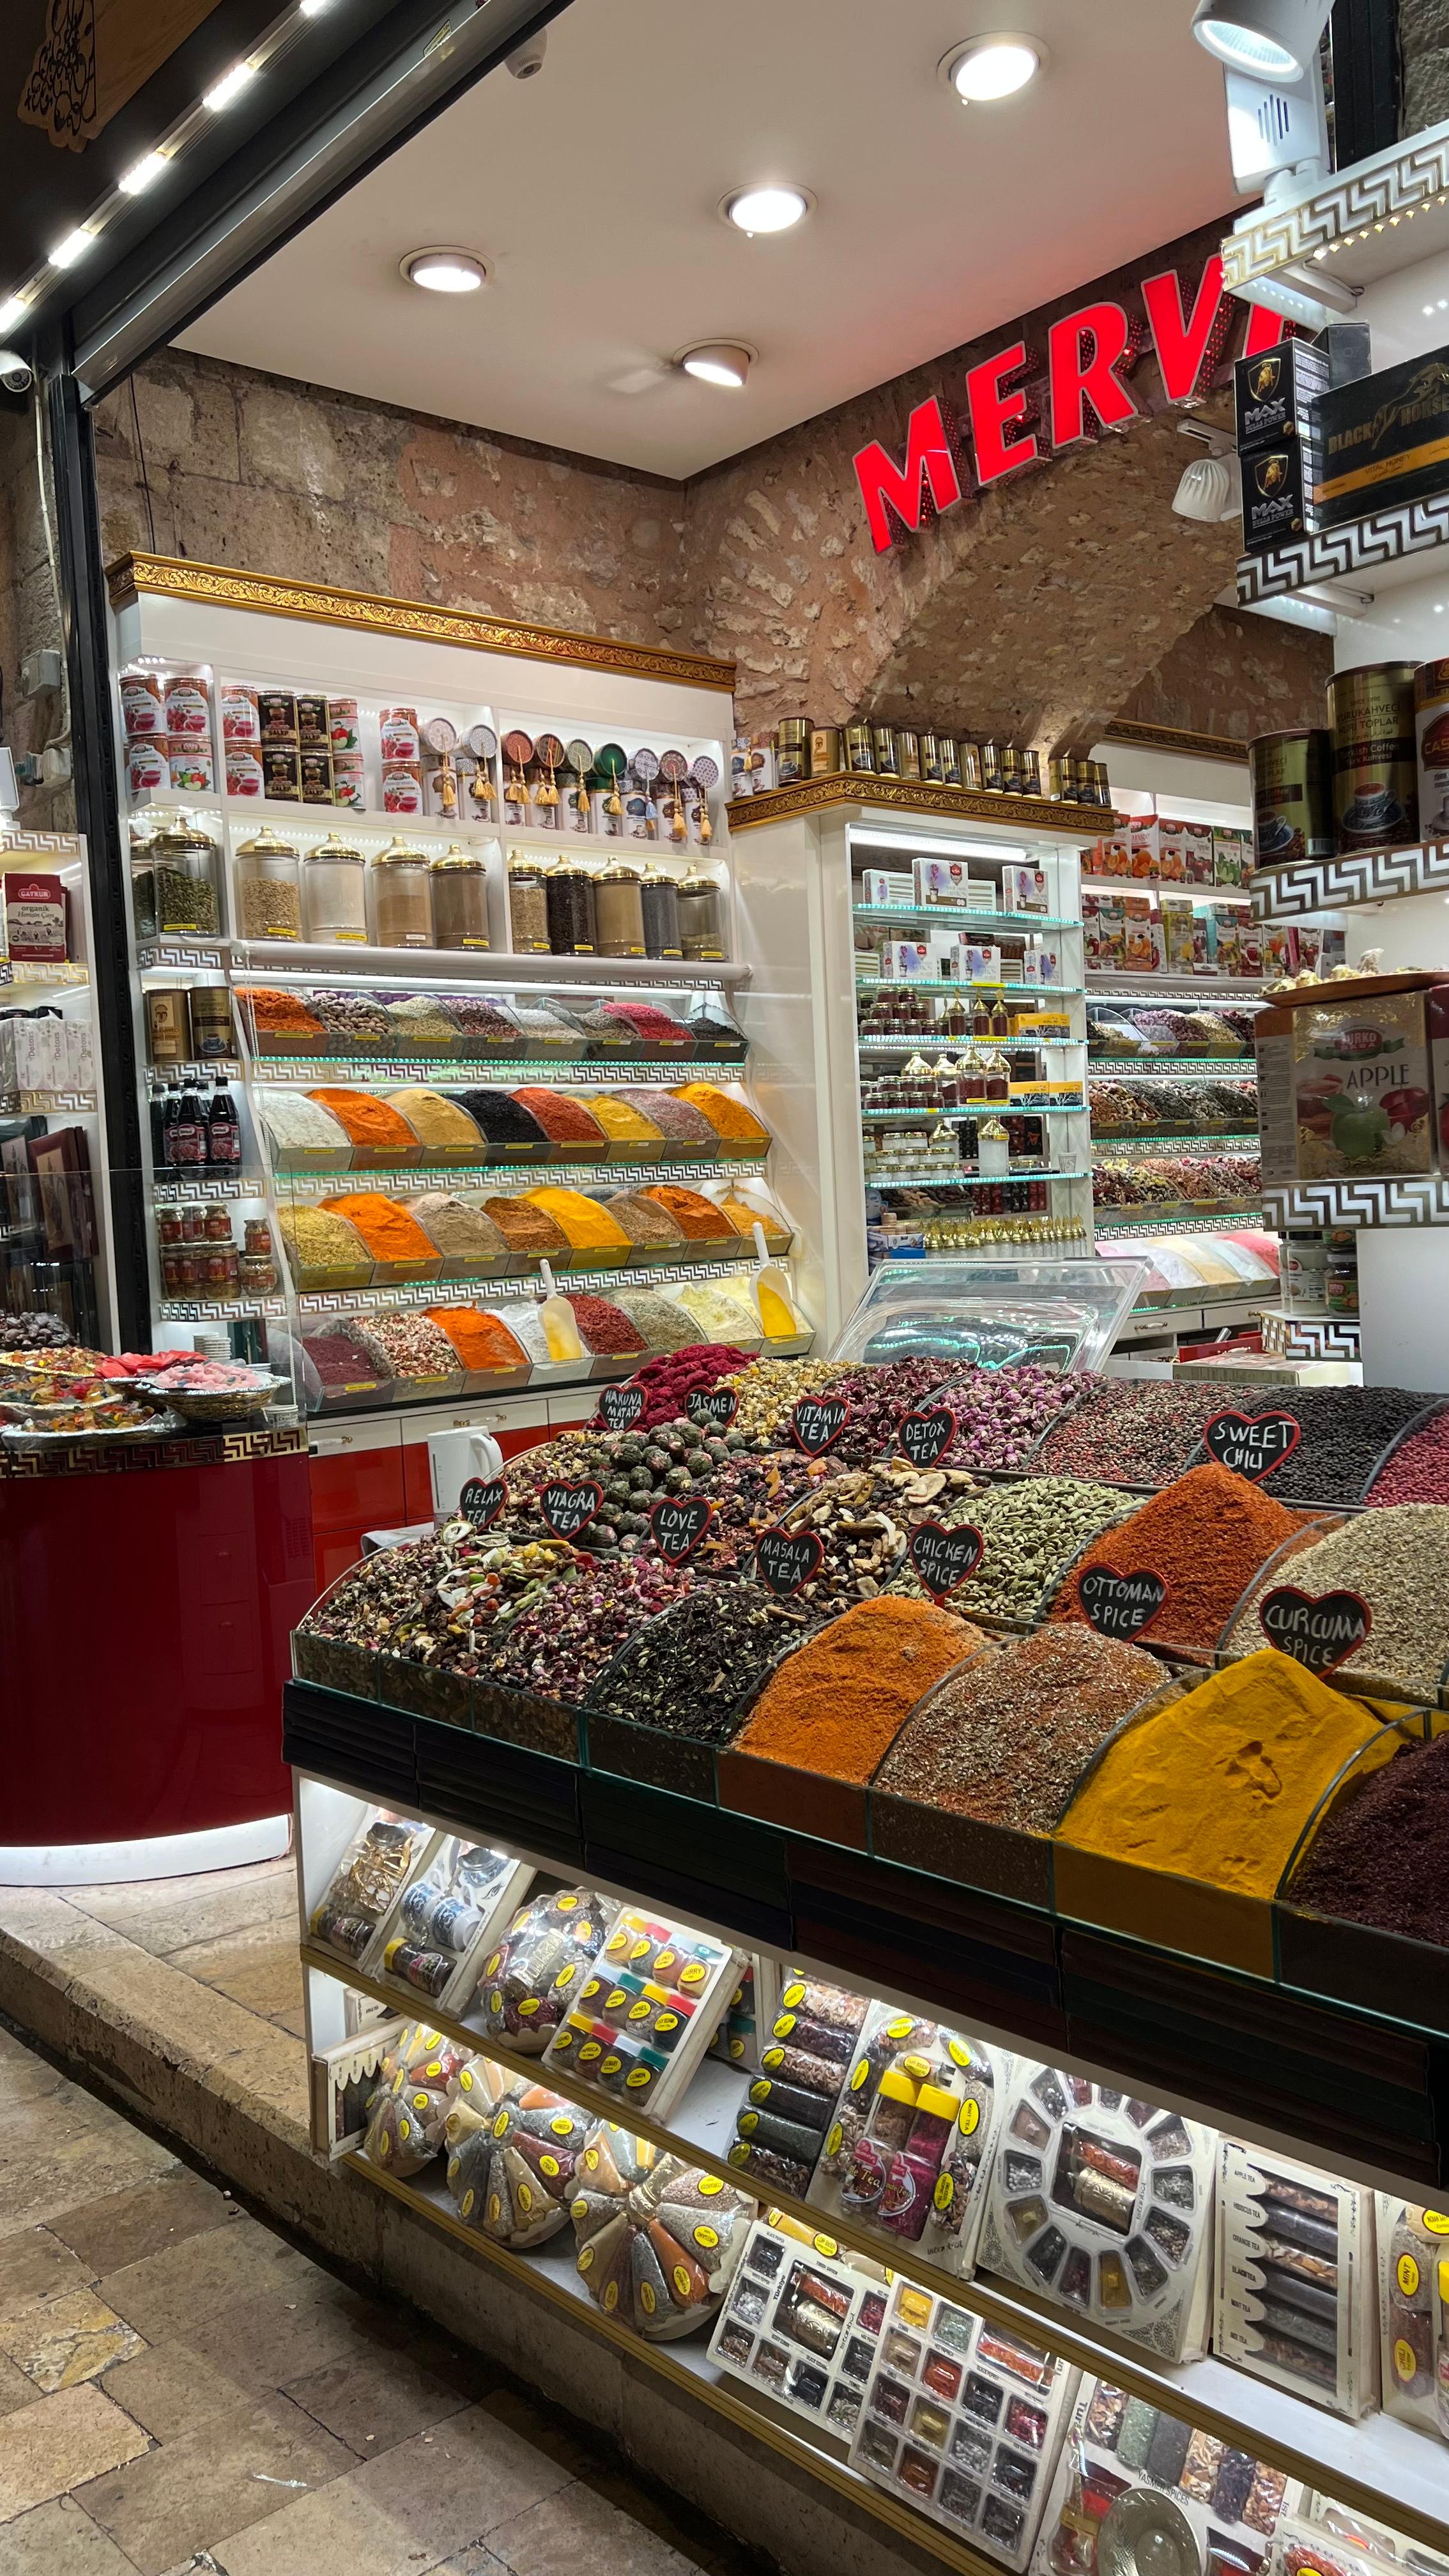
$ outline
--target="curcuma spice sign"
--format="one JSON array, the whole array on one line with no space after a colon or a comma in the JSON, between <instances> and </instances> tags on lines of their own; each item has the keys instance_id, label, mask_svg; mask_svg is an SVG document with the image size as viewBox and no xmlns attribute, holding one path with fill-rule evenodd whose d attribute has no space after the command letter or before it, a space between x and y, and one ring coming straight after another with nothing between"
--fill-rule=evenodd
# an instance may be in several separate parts
<instances>
[{"instance_id":1,"label":"curcuma spice sign","mask_svg":"<svg viewBox=\"0 0 1449 2576\"><path fill-rule=\"evenodd\" d=\"M1113 299L1088 301L1049 327L1045 363L1022 336L966 372L958 411L948 397L934 396L912 410L900 462L877 440L855 453L855 472L876 552L887 552L900 537L989 485L1139 417L1139 408L1124 381L1149 345L1156 355L1167 400L1184 404L1207 391L1240 307L1223 289L1221 257L1213 253L1189 293L1180 270L1170 267L1139 282L1146 323ZM1252 305L1243 352L1247 356L1280 342L1286 328L1277 316Z\"/></svg>"}]
</instances>

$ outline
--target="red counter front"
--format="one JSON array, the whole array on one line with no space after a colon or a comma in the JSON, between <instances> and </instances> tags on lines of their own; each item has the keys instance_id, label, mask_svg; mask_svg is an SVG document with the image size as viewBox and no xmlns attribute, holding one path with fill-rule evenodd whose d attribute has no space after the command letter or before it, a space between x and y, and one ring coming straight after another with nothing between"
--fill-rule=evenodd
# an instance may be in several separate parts
<instances>
[{"instance_id":1,"label":"red counter front","mask_svg":"<svg viewBox=\"0 0 1449 2576\"><path fill-rule=\"evenodd\" d=\"M281 1690L290 1667L289 1636L315 1595L306 1434L280 1431L165 1444L165 1463L106 1461L107 1471L0 1475L0 1659L7 1724L1 1847L16 1861L28 1848L122 1844L240 1826L289 1812L290 1782L280 1760Z\"/></svg>"}]
</instances>

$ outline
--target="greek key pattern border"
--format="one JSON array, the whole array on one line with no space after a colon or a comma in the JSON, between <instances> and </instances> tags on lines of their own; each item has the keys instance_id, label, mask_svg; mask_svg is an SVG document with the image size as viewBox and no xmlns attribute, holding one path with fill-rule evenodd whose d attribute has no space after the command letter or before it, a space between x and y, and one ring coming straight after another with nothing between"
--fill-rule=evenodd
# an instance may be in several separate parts
<instances>
[{"instance_id":1,"label":"greek key pattern border","mask_svg":"<svg viewBox=\"0 0 1449 2576\"><path fill-rule=\"evenodd\" d=\"M50 855L57 855L73 860L81 857L83 844L77 836L8 826L0 830L0 852L35 852Z\"/></svg>"},{"instance_id":2,"label":"greek key pattern border","mask_svg":"<svg viewBox=\"0 0 1449 2576\"><path fill-rule=\"evenodd\" d=\"M1224 284L1227 291L1240 291L1251 281L1323 250L1331 259L1334 249L1367 231L1406 223L1449 196L1449 124L1441 124L1416 137L1410 149L1394 146L1339 173L1308 198L1227 235L1222 246ZM1406 242L1405 259L1415 255ZM1423 257L1435 246L1426 241Z\"/></svg>"},{"instance_id":3,"label":"greek key pattern border","mask_svg":"<svg viewBox=\"0 0 1449 2576\"><path fill-rule=\"evenodd\" d=\"M1307 534L1289 544L1240 558L1237 568L1237 596L1241 605L1293 592L1305 586L1355 574L1365 574L1397 560L1437 549L1449 542L1449 493L1377 512L1342 528Z\"/></svg>"},{"instance_id":4,"label":"greek key pattern border","mask_svg":"<svg viewBox=\"0 0 1449 2576\"><path fill-rule=\"evenodd\" d=\"M1413 847L1346 852L1324 859L1290 863L1258 874L1252 886L1253 917L1268 922L1312 914L1324 909L1449 890L1449 843L1427 843Z\"/></svg>"},{"instance_id":5,"label":"greek key pattern border","mask_svg":"<svg viewBox=\"0 0 1449 2576\"><path fill-rule=\"evenodd\" d=\"M1433 1175L1351 1180L1329 1179L1263 1188L1264 1211L1269 1230L1336 1226L1409 1227L1449 1223L1449 1181Z\"/></svg>"},{"instance_id":6,"label":"greek key pattern border","mask_svg":"<svg viewBox=\"0 0 1449 2576\"><path fill-rule=\"evenodd\" d=\"M735 662L717 657L631 643L600 634L585 634L443 607L145 553L131 553L110 564L105 574L112 606L120 609L146 594L388 634L407 638L728 692L734 689Z\"/></svg>"},{"instance_id":7,"label":"greek key pattern border","mask_svg":"<svg viewBox=\"0 0 1449 2576\"><path fill-rule=\"evenodd\" d=\"M1263 1348L1273 1354L1296 1357L1327 1357L1357 1359L1360 1349L1360 1327L1355 1319L1342 1317L1306 1318L1265 1311L1262 1317Z\"/></svg>"}]
</instances>

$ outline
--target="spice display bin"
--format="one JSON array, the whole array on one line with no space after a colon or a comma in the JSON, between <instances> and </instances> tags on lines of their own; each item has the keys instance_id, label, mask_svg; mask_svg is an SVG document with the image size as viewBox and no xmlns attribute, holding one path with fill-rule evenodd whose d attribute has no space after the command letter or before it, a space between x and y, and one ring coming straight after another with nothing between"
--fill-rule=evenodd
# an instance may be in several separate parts
<instances>
[{"instance_id":1,"label":"spice display bin","mask_svg":"<svg viewBox=\"0 0 1449 2576\"><path fill-rule=\"evenodd\" d=\"M857 2424L889 2297L884 2274L859 2256L843 2259L829 2251L835 2240L823 2234L813 2238L775 2211L752 2226L728 2297L708 2347L711 2360L809 2423L817 2439L847 2452Z\"/></svg>"},{"instance_id":2,"label":"spice display bin","mask_svg":"<svg viewBox=\"0 0 1449 2576\"><path fill-rule=\"evenodd\" d=\"M1341 1528L1354 1514L1327 1510L1311 1527L1292 1535L1258 1571L1244 1591L1225 1624L1213 1661L1219 1669L1240 1660L1269 1642L1260 1629L1234 1645L1234 1631L1256 1599L1290 1576L1294 1562L1319 1542ZM1444 1702L1449 1671L1437 1672L1426 1667L1421 1687L1416 1691L1400 1680L1340 1663L1320 1676L1329 1687L1353 1697L1400 1707L1426 1707Z\"/></svg>"},{"instance_id":3,"label":"spice display bin","mask_svg":"<svg viewBox=\"0 0 1449 2576\"><path fill-rule=\"evenodd\" d=\"M1398 1997L1405 2018L1449 2039L1449 1987L1442 1950L1417 1938L1311 1911L1297 1895L1297 1885L1318 1834L1357 1800L1368 1783L1406 1748L1431 1741L1449 1726L1449 1716L1428 1709L1395 1717L1378 1736L1356 1751L1322 1795L1283 1871L1274 1905L1277 1973L1282 1983L1308 1995L1336 1997L1374 2011L1387 1993Z\"/></svg>"}]
</instances>

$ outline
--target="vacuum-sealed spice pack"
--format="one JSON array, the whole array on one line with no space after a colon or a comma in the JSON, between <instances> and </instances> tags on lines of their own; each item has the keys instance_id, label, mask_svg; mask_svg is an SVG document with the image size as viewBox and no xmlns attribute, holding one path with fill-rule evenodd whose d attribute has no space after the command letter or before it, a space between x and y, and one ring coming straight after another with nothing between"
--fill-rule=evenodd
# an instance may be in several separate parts
<instances>
[{"instance_id":1,"label":"vacuum-sealed spice pack","mask_svg":"<svg viewBox=\"0 0 1449 2576\"><path fill-rule=\"evenodd\" d=\"M735 1982L740 1954L708 1936L681 1928L627 1904L620 1908L590 1972L574 1988L566 2015L553 2032L545 2057L545 2069L570 2070L625 2104L650 2105L651 2116L659 2117L678 2100L708 2048Z\"/></svg>"},{"instance_id":2,"label":"vacuum-sealed spice pack","mask_svg":"<svg viewBox=\"0 0 1449 2576\"><path fill-rule=\"evenodd\" d=\"M440 2006L461 2000L470 1983L470 1961L523 1898L533 1875L531 1866L459 1835L436 1834L422 1854L420 1866L382 1920L365 1964L381 1983L419 1992Z\"/></svg>"},{"instance_id":3,"label":"vacuum-sealed spice pack","mask_svg":"<svg viewBox=\"0 0 1449 2576\"><path fill-rule=\"evenodd\" d=\"M578 2248L577 2268L597 2306L650 2341L673 2340L699 2330L714 2318L741 2255L749 2228L758 2213L756 2203L734 2187L608 2122L592 2127L579 2164L571 2210Z\"/></svg>"},{"instance_id":4,"label":"vacuum-sealed spice pack","mask_svg":"<svg viewBox=\"0 0 1449 2576\"><path fill-rule=\"evenodd\" d=\"M517 2251L547 2241L567 2224L570 2191L588 2124L586 2116L548 2089L479 2056L458 2071L444 2126L447 2185L462 2223Z\"/></svg>"},{"instance_id":5,"label":"vacuum-sealed spice pack","mask_svg":"<svg viewBox=\"0 0 1449 2576\"><path fill-rule=\"evenodd\" d=\"M377 1928L402 1890L412 1868L431 1836L430 1827L387 1811L374 1811L344 1856L308 1921L311 1940L357 1966L371 1945Z\"/></svg>"},{"instance_id":6,"label":"vacuum-sealed spice pack","mask_svg":"<svg viewBox=\"0 0 1449 2576\"><path fill-rule=\"evenodd\" d=\"M1097 2576L1108 2566L1197 2564L1220 2576L1261 2576L1293 2495L1283 2472L1102 2379L1082 2379L1055 2471L1033 2563L1043 2576Z\"/></svg>"},{"instance_id":7,"label":"vacuum-sealed spice pack","mask_svg":"<svg viewBox=\"0 0 1449 2576\"><path fill-rule=\"evenodd\" d=\"M762 2186L803 2197L809 2187L867 2014L868 2000L790 1969L781 1985L778 2011L771 2017L760 2056L760 2073L751 2081L737 2121L728 2161Z\"/></svg>"},{"instance_id":8,"label":"vacuum-sealed spice pack","mask_svg":"<svg viewBox=\"0 0 1449 2576\"><path fill-rule=\"evenodd\" d=\"M567 2015L617 1911L614 1903L585 1888L573 1888L543 1896L524 1907L482 1963L475 1998L483 2036L502 2040L519 2051L542 2053Z\"/></svg>"},{"instance_id":9,"label":"vacuum-sealed spice pack","mask_svg":"<svg viewBox=\"0 0 1449 2576\"><path fill-rule=\"evenodd\" d=\"M917 2245L924 2256L959 2277L972 2270L985 2206L985 2191L1011 2060L985 2044L884 2004L873 2003L840 2095L808 2196L824 2210L880 2230L884 2244L893 2238Z\"/></svg>"},{"instance_id":10,"label":"vacuum-sealed spice pack","mask_svg":"<svg viewBox=\"0 0 1449 2576\"><path fill-rule=\"evenodd\" d=\"M751 2227L742 2258L710 2344L710 2359L845 2446L853 2439L884 2322L889 2293L885 2277L875 2267L825 2251L834 2244L776 2213Z\"/></svg>"},{"instance_id":11,"label":"vacuum-sealed spice pack","mask_svg":"<svg viewBox=\"0 0 1449 2576\"><path fill-rule=\"evenodd\" d=\"M1219 2157L1215 2349L1219 2355L1277 2386L1297 2392L1353 2420L1371 2411L1378 2403L1378 2339L1372 2191L1338 2181L1314 2168L1223 2138Z\"/></svg>"},{"instance_id":12,"label":"vacuum-sealed spice pack","mask_svg":"<svg viewBox=\"0 0 1449 2576\"><path fill-rule=\"evenodd\" d=\"M1436 2398L1439 2350L1449 2337L1449 2210L1422 2206L1380 2193L1375 2198L1382 2403L1385 2410L1442 2439L1449 2438L1449 2383Z\"/></svg>"}]
</instances>

